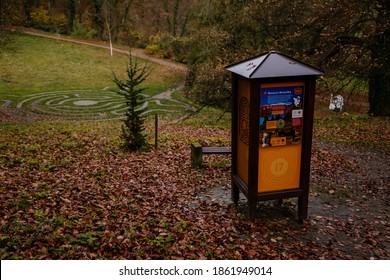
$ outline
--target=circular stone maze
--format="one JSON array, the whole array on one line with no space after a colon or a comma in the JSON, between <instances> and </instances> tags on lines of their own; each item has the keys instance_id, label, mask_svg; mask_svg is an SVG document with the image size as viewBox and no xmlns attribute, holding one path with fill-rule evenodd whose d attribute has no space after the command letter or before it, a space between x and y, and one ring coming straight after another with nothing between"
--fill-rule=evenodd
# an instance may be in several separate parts
<instances>
[{"instance_id":1,"label":"circular stone maze","mask_svg":"<svg viewBox=\"0 0 390 280\"><path fill-rule=\"evenodd\" d=\"M0 95L0 108L6 110L16 117L33 119L51 119L74 120L113 120L123 118L126 111L125 98L114 92L109 87L101 90L71 90L44 92L25 95L21 98L15 95ZM145 101L139 109L146 109L145 114L164 112L170 113L184 112L193 109L190 105L171 98L171 94L175 89L153 96L145 96Z\"/></svg>"}]
</instances>

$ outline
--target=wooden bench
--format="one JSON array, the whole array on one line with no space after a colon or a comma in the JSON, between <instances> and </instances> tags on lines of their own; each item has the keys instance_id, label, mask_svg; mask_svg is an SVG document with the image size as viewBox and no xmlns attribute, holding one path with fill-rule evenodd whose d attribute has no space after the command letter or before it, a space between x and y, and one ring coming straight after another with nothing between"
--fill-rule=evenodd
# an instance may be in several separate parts
<instances>
[{"instance_id":1,"label":"wooden bench","mask_svg":"<svg viewBox=\"0 0 390 280\"><path fill-rule=\"evenodd\" d=\"M230 154L231 152L231 147L202 147L201 144L200 144L196 142L191 144L191 155L192 167L201 167L203 164L202 158L203 154Z\"/></svg>"},{"instance_id":2,"label":"wooden bench","mask_svg":"<svg viewBox=\"0 0 390 280\"><path fill-rule=\"evenodd\" d=\"M231 152L231 147L202 147L202 153L205 154L230 154Z\"/></svg>"}]
</instances>

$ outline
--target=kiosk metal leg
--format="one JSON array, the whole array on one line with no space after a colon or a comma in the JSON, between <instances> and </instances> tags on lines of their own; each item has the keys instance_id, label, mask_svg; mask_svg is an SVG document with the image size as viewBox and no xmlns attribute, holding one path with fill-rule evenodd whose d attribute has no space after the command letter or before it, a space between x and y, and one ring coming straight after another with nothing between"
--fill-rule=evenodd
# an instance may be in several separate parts
<instances>
[{"instance_id":1,"label":"kiosk metal leg","mask_svg":"<svg viewBox=\"0 0 390 280\"><path fill-rule=\"evenodd\" d=\"M249 220L254 221L256 219L257 213L257 201L258 200L249 198L248 201L248 216Z\"/></svg>"},{"instance_id":2,"label":"kiosk metal leg","mask_svg":"<svg viewBox=\"0 0 390 280\"><path fill-rule=\"evenodd\" d=\"M239 195L239 189L237 185L232 182L231 191L231 198L234 203L236 207L238 207Z\"/></svg>"},{"instance_id":3,"label":"kiosk metal leg","mask_svg":"<svg viewBox=\"0 0 390 280\"><path fill-rule=\"evenodd\" d=\"M298 198L298 217L299 223L301 223L302 224L304 220L306 220L308 216L308 195L304 195Z\"/></svg>"}]
</instances>

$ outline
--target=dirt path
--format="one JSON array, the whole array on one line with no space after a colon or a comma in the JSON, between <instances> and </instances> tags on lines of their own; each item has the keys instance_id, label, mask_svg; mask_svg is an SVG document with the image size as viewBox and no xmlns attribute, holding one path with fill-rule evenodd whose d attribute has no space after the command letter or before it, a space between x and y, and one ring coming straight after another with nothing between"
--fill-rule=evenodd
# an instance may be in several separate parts
<instances>
[{"instance_id":1,"label":"dirt path","mask_svg":"<svg viewBox=\"0 0 390 280\"><path fill-rule=\"evenodd\" d=\"M131 50L113 47L113 51L120 53L129 54L163 65L180 71L186 71L186 67L184 65L165 60L148 55L144 50L140 49L131 49ZM86 45L102 48L110 50L110 47L105 43L100 41L84 40L65 37L59 34L57 35L51 35L25 30L21 32L28 35L41 37L58 40L69 42Z\"/></svg>"}]
</instances>

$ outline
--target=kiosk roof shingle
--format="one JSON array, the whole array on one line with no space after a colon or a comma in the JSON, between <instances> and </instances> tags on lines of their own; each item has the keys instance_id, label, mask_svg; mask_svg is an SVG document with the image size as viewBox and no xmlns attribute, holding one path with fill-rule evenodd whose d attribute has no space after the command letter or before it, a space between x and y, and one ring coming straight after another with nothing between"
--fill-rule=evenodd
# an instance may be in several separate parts
<instances>
[{"instance_id":1,"label":"kiosk roof shingle","mask_svg":"<svg viewBox=\"0 0 390 280\"><path fill-rule=\"evenodd\" d=\"M274 51L268 52L225 67L227 70L249 79L295 76L312 76L325 74L322 70L278 52Z\"/></svg>"}]
</instances>

